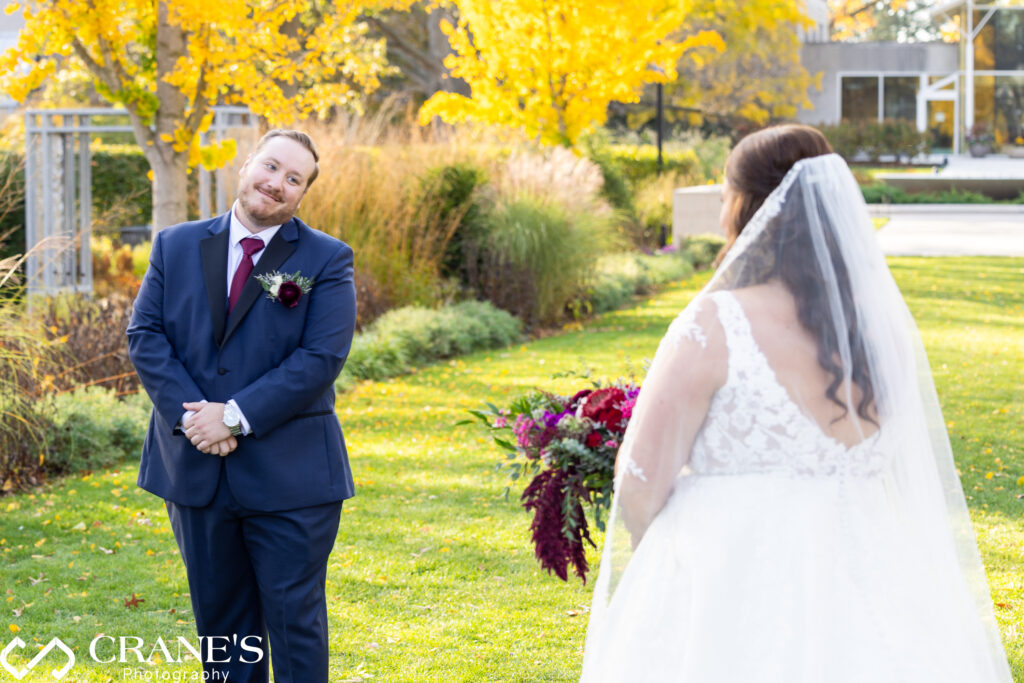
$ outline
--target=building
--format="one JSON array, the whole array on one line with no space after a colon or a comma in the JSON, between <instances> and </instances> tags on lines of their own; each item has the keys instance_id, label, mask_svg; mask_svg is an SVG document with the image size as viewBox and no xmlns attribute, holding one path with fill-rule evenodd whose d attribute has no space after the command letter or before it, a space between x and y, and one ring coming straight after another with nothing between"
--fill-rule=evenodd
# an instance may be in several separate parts
<instances>
[{"instance_id":1,"label":"building","mask_svg":"<svg viewBox=\"0 0 1024 683\"><path fill-rule=\"evenodd\" d=\"M958 21L960 43L891 43L877 42L849 43L829 42L827 28L820 25L823 9L827 20L826 0L807 0L808 14L817 26L803 35L802 61L811 73L822 72L822 89L810 95L814 109L802 110L798 116L802 122L831 124L846 120L880 120L890 118L915 121L919 130L931 130L936 151L961 151L965 136L976 123L995 133L997 144L1010 144L1024 134L1024 3L1013 4L1005 0L958 0L938 2L928 12L936 23Z\"/></svg>"},{"instance_id":2,"label":"building","mask_svg":"<svg viewBox=\"0 0 1024 683\"><path fill-rule=\"evenodd\" d=\"M19 34L24 25L24 18L21 10L9 13L0 12L0 55L17 44ZM0 92L0 119L17 107L17 103L4 93Z\"/></svg>"}]
</instances>

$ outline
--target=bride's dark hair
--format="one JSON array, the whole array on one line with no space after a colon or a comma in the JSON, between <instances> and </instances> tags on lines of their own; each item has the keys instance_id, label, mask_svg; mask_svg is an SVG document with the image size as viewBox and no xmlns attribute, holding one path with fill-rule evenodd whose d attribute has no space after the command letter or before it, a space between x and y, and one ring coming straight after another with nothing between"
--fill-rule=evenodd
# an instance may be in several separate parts
<instances>
[{"instance_id":1,"label":"bride's dark hair","mask_svg":"<svg viewBox=\"0 0 1024 683\"><path fill-rule=\"evenodd\" d=\"M836 395L843 382L844 370L839 361L839 345L821 272L813 266L818 262L809 231L803 225L795 225L785 209L771 221L779 229L766 228L763 243L750 246L765 256L763 269L744 268L735 278L727 277L733 287L749 286L775 279L779 279L795 297L799 322L818 340L818 363L833 378L826 390L826 397L846 411L846 404ZM725 174L730 193L724 215L728 241L717 258L719 263L764 202L798 160L832 153L832 149L825 137L811 126L788 124L763 129L742 139L730 153L725 166ZM826 229L825 237L838 286L852 360L851 379L862 392L856 413L864 420L877 424L873 416L874 391L869 377L865 346L859 330L846 266L832 242L832 235ZM790 196L789 206L798 206L803 203Z\"/></svg>"}]
</instances>

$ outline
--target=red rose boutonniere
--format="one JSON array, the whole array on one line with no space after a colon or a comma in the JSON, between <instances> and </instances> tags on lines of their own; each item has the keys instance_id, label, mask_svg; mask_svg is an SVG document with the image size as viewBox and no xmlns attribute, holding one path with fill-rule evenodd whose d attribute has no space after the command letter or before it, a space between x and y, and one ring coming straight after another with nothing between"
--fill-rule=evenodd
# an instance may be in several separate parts
<instances>
[{"instance_id":1,"label":"red rose boutonniere","mask_svg":"<svg viewBox=\"0 0 1024 683\"><path fill-rule=\"evenodd\" d=\"M269 273L257 276L257 278L270 300L279 302L289 308L295 308L302 296L310 292L314 283L312 279L301 276L301 271L291 274L276 272Z\"/></svg>"}]
</instances>

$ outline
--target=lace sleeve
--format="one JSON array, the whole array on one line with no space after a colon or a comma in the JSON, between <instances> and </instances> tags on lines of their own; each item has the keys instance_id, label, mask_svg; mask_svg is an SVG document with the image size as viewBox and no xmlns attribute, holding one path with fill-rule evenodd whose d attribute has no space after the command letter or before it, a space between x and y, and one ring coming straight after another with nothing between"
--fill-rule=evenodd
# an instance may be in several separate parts
<instances>
[{"instance_id":1,"label":"lace sleeve","mask_svg":"<svg viewBox=\"0 0 1024 683\"><path fill-rule=\"evenodd\" d=\"M664 503L676 478L689 460L692 445L707 413L713 393L725 382L727 371L727 352L715 302L707 297L698 297L673 321L662 340L642 386L616 462L617 477L616 488L623 517L635 535L640 534Z\"/></svg>"},{"instance_id":2,"label":"lace sleeve","mask_svg":"<svg viewBox=\"0 0 1024 683\"><path fill-rule=\"evenodd\" d=\"M707 328L712 324L715 317L713 311L708 310L715 306L705 297L698 297L677 316L670 326L662 342L662 346L667 344L678 350L680 346L687 342L697 345L703 350L707 348L708 340Z\"/></svg>"}]
</instances>

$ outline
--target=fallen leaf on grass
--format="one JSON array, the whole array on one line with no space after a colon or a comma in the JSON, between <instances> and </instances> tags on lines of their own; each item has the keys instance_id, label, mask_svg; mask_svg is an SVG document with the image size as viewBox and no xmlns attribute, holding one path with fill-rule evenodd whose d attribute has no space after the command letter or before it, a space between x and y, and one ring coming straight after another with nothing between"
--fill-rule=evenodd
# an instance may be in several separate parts
<instances>
[{"instance_id":1,"label":"fallen leaf on grass","mask_svg":"<svg viewBox=\"0 0 1024 683\"><path fill-rule=\"evenodd\" d=\"M137 608L141 602L145 602L145 599L140 598L136 597L136 593L132 593L131 599L125 597L124 602L126 608Z\"/></svg>"}]
</instances>

